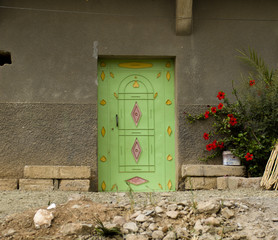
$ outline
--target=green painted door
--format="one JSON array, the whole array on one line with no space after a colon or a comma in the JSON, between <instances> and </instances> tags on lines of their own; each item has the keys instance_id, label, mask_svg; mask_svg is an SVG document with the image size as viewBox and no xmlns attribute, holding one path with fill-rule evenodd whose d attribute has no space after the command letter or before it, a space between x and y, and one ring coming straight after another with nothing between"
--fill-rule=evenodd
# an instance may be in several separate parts
<instances>
[{"instance_id":1,"label":"green painted door","mask_svg":"<svg viewBox=\"0 0 278 240\"><path fill-rule=\"evenodd\" d=\"M99 191L128 191L129 186L135 191L164 191L175 190L175 117L174 94L174 62L172 59L154 60L115 60L101 59L98 66L98 187Z\"/></svg>"}]
</instances>

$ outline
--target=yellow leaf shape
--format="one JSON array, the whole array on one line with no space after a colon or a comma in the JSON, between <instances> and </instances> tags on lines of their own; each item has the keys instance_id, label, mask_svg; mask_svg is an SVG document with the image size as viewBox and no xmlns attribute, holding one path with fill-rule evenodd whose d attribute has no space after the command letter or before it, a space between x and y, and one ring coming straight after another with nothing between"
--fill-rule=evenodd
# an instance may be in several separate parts
<instances>
[{"instance_id":1,"label":"yellow leaf shape","mask_svg":"<svg viewBox=\"0 0 278 240\"><path fill-rule=\"evenodd\" d=\"M133 85L134 88L139 88L139 85L137 81L135 81Z\"/></svg>"},{"instance_id":2,"label":"yellow leaf shape","mask_svg":"<svg viewBox=\"0 0 278 240\"><path fill-rule=\"evenodd\" d=\"M107 160L105 156L103 156L99 159L103 162L107 162L105 161Z\"/></svg>"},{"instance_id":3,"label":"yellow leaf shape","mask_svg":"<svg viewBox=\"0 0 278 240\"><path fill-rule=\"evenodd\" d=\"M168 63L166 63L166 67L169 67L167 68L171 67L171 65L168 61Z\"/></svg>"},{"instance_id":4,"label":"yellow leaf shape","mask_svg":"<svg viewBox=\"0 0 278 240\"><path fill-rule=\"evenodd\" d=\"M106 188L106 186L105 181L103 181L101 187L104 192Z\"/></svg>"},{"instance_id":5,"label":"yellow leaf shape","mask_svg":"<svg viewBox=\"0 0 278 240\"><path fill-rule=\"evenodd\" d=\"M168 99L166 102L167 105L171 105L173 103Z\"/></svg>"},{"instance_id":6,"label":"yellow leaf shape","mask_svg":"<svg viewBox=\"0 0 278 240\"><path fill-rule=\"evenodd\" d=\"M159 182L158 186L163 190L163 188L161 184Z\"/></svg>"},{"instance_id":7,"label":"yellow leaf shape","mask_svg":"<svg viewBox=\"0 0 278 240\"><path fill-rule=\"evenodd\" d=\"M102 136L104 137L104 136L106 132L105 128L103 127L101 131Z\"/></svg>"},{"instance_id":8,"label":"yellow leaf shape","mask_svg":"<svg viewBox=\"0 0 278 240\"><path fill-rule=\"evenodd\" d=\"M161 75L161 73L158 73L157 76L158 79Z\"/></svg>"},{"instance_id":9,"label":"yellow leaf shape","mask_svg":"<svg viewBox=\"0 0 278 240\"><path fill-rule=\"evenodd\" d=\"M154 98L155 100L158 94L157 91L154 95Z\"/></svg>"},{"instance_id":10,"label":"yellow leaf shape","mask_svg":"<svg viewBox=\"0 0 278 240\"><path fill-rule=\"evenodd\" d=\"M102 70L101 76L100 74L102 80L103 82L105 78L105 74Z\"/></svg>"},{"instance_id":11,"label":"yellow leaf shape","mask_svg":"<svg viewBox=\"0 0 278 240\"><path fill-rule=\"evenodd\" d=\"M167 185L169 190L171 190L172 186L172 184L171 180L169 180Z\"/></svg>"},{"instance_id":12,"label":"yellow leaf shape","mask_svg":"<svg viewBox=\"0 0 278 240\"><path fill-rule=\"evenodd\" d=\"M168 126L167 132L169 136L171 135L172 131L170 126Z\"/></svg>"},{"instance_id":13,"label":"yellow leaf shape","mask_svg":"<svg viewBox=\"0 0 278 240\"><path fill-rule=\"evenodd\" d=\"M116 92L114 92L114 95L117 100L118 98L118 94L117 96Z\"/></svg>"},{"instance_id":14,"label":"yellow leaf shape","mask_svg":"<svg viewBox=\"0 0 278 240\"><path fill-rule=\"evenodd\" d=\"M166 75L167 80L169 81L171 76L169 70Z\"/></svg>"},{"instance_id":15,"label":"yellow leaf shape","mask_svg":"<svg viewBox=\"0 0 278 240\"><path fill-rule=\"evenodd\" d=\"M171 155L170 154L167 156L167 160L170 161L173 159Z\"/></svg>"},{"instance_id":16,"label":"yellow leaf shape","mask_svg":"<svg viewBox=\"0 0 278 240\"><path fill-rule=\"evenodd\" d=\"M100 103L103 107L106 103L106 102L103 98L102 101Z\"/></svg>"},{"instance_id":17,"label":"yellow leaf shape","mask_svg":"<svg viewBox=\"0 0 278 240\"><path fill-rule=\"evenodd\" d=\"M111 72L110 71L110 75L113 79L114 78L114 74Z\"/></svg>"},{"instance_id":18,"label":"yellow leaf shape","mask_svg":"<svg viewBox=\"0 0 278 240\"><path fill-rule=\"evenodd\" d=\"M105 67L106 65L103 61L100 65L101 67Z\"/></svg>"}]
</instances>

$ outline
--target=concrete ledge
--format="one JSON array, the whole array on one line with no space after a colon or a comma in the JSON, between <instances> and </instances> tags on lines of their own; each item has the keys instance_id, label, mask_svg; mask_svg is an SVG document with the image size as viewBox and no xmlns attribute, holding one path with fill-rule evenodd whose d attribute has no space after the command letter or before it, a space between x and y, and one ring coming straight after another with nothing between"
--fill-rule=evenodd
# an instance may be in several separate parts
<instances>
[{"instance_id":1,"label":"concrete ledge","mask_svg":"<svg viewBox=\"0 0 278 240\"><path fill-rule=\"evenodd\" d=\"M186 177L185 180L185 190L192 190L190 189L197 190L205 189L207 190L212 189L216 189L217 187L217 178L215 177Z\"/></svg>"},{"instance_id":2,"label":"concrete ledge","mask_svg":"<svg viewBox=\"0 0 278 240\"><path fill-rule=\"evenodd\" d=\"M90 180L61 180L59 186L59 190L66 191L77 191L88 192L90 187Z\"/></svg>"},{"instance_id":3,"label":"concrete ledge","mask_svg":"<svg viewBox=\"0 0 278 240\"><path fill-rule=\"evenodd\" d=\"M53 180L51 179L20 179L19 182L19 188L20 190L35 191L52 191L54 187L53 186Z\"/></svg>"},{"instance_id":4,"label":"concrete ledge","mask_svg":"<svg viewBox=\"0 0 278 240\"><path fill-rule=\"evenodd\" d=\"M217 189L222 190L227 190L225 189L234 190L240 188L261 189L260 188L261 177L253 178L235 177L218 177L217 180Z\"/></svg>"},{"instance_id":5,"label":"concrete ledge","mask_svg":"<svg viewBox=\"0 0 278 240\"><path fill-rule=\"evenodd\" d=\"M89 179L91 176L91 171L89 166L37 166L31 165L33 166L25 166L24 169L24 178L43 179Z\"/></svg>"},{"instance_id":6,"label":"concrete ledge","mask_svg":"<svg viewBox=\"0 0 278 240\"><path fill-rule=\"evenodd\" d=\"M17 190L18 186L18 179L0 179L0 191L6 191Z\"/></svg>"},{"instance_id":7,"label":"concrete ledge","mask_svg":"<svg viewBox=\"0 0 278 240\"><path fill-rule=\"evenodd\" d=\"M183 165L182 168L182 177L188 177L186 176L197 177L214 177L233 176L244 176L244 166L234 166L214 165Z\"/></svg>"}]
</instances>

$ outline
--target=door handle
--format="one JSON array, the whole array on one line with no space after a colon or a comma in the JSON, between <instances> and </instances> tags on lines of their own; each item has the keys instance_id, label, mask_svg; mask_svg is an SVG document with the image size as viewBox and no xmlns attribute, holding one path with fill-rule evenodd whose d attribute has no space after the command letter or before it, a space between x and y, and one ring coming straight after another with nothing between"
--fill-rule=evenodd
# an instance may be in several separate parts
<instances>
[{"instance_id":1,"label":"door handle","mask_svg":"<svg viewBox=\"0 0 278 240\"><path fill-rule=\"evenodd\" d=\"M118 128L118 115L116 113L116 125Z\"/></svg>"}]
</instances>

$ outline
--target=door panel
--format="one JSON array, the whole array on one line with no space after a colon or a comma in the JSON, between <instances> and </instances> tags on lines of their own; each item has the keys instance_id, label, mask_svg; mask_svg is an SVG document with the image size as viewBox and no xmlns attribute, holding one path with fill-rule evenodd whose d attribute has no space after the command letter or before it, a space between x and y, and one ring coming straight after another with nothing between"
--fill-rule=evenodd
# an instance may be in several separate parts
<instances>
[{"instance_id":1,"label":"door panel","mask_svg":"<svg viewBox=\"0 0 278 240\"><path fill-rule=\"evenodd\" d=\"M174 65L172 60L150 60L146 61L110 60L100 60L98 68L98 104L98 169L99 191L125 191L129 190L129 186L135 191L167 191L175 189L175 142L174 133L175 129L174 94Z\"/></svg>"}]
</instances>

